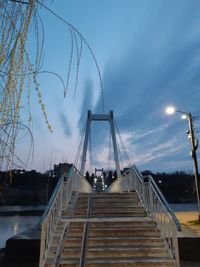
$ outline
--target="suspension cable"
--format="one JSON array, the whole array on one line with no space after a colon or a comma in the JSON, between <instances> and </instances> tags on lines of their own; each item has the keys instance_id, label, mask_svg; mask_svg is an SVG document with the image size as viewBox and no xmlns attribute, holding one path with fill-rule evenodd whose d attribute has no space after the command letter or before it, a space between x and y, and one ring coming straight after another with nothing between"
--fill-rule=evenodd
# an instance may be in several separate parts
<instances>
[{"instance_id":1,"label":"suspension cable","mask_svg":"<svg viewBox=\"0 0 200 267\"><path fill-rule=\"evenodd\" d=\"M128 154L123 141L118 127L115 118L114 120L114 124L116 128L120 143L120 144L122 148L122 150L124 154L125 160L128 164L129 168L130 167L132 166L129 155Z\"/></svg>"},{"instance_id":2,"label":"suspension cable","mask_svg":"<svg viewBox=\"0 0 200 267\"><path fill-rule=\"evenodd\" d=\"M119 157L121 164L122 170L124 167L123 158L119 145L118 147L118 151ZM119 135L118 136L119 138Z\"/></svg>"},{"instance_id":3,"label":"suspension cable","mask_svg":"<svg viewBox=\"0 0 200 267\"><path fill-rule=\"evenodd\" d=\"M92 170L93 163L92 148L92 138L91 129L89 132L89 148L90 158L91 172Z\"/></svg>"},{"instance_id":4,"label":"suspension cable","mask_svg":"<svg viewBox=\"0 0 200 267\"><path fill-rule=\"evenodd\" d=\"M84 138L86 130L86 124L85 127L83 131L82 137L80 138L80 142L79 144L77 153L75 158L74 165L78 170L79 165L78 167L79 162L80 164L81 152L83 145Z\"/></svg>"},{"instance_id":5,"label":"suspension cable","mask_svg":"<svg viewBox=\"0 0 200 267\"><path fill-rule=\"evenodd\" d=\"M109 144L108 157L108 161L107 168L109 171L111 167L111 163L110 165L111 161L110 163L111 159L110 161L111 157L111 130L110 128L109 140Z\"/></svg>"}]
</instances>

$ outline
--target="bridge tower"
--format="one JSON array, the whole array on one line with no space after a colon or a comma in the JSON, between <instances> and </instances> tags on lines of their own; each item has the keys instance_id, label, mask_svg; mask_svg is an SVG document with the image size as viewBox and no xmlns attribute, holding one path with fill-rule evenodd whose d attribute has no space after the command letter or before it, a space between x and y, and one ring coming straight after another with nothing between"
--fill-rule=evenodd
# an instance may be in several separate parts
<instances>
[{"instance_id":1,"label":"bridge tower","mask_svg":"<svg viewBox=\"0 0 200 267\"><path fill-rule=\"evenodd\" d=\"M83 176L84 174L86 158L88 143L90 128L92 121L96 121L100 122L103 121L108 121L110 125L112 141L113 142L114 156L116 169L117 173L117 177L120 178L121 174L120 172L119 159L117 145L116 141L116 137L114 121L114 117L112 109L108 114L92 114L91 110L89 110L87 115L86 130L84 139L83 150L81 166L81 170L80 171Z\"/></svg>"}]
</instances>

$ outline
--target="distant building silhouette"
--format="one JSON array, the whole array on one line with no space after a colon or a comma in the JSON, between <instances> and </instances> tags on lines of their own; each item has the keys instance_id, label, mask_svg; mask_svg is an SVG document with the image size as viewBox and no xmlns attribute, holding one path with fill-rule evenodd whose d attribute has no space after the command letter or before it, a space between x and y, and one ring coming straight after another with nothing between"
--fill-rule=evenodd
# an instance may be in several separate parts
<instances>
[{"instance_id":1,"label":"distant building silhouette","mask_svg":"<svg viewBox=\"0 0 200 267\"><path fill-rule=\"evenodd\" d=\"M57 166L55 163L54 168L54 173L57 178L61 177L62 175L66 175L69 171L72 166L72 164L66 163L59 163Z\"/></svg>"}]
</instances>

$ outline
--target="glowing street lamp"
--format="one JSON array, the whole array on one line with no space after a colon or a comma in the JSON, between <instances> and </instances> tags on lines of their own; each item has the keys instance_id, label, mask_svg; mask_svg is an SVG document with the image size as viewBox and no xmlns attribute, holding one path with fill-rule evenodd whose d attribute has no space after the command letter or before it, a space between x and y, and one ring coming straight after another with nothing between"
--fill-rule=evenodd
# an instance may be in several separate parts
<instances>
[{"instance_id":1,"label":"glowing street lamp","mask_svg":"<svg viewBox=\"0 0 200 267\"><path fill-rule=\"evenodd\" d=\"M182 114L181 118L183 119L187 119L188 121L189 130L187 131L188 137L191 143L191 147L192 149L190 153L194 163L194 168L195 184L197 197L198 211L198 223L200 223L200 194L199 196L200 190L199 176L198 167L198 163L197 158L196 151L198 147L198 141L195 137L194 135L193 118L194 118L191 113L186 112L178 110L176 110L176 108L171 106L166 108L166 113L169 115L171 115L177 112Z\"/></svg>"},{"instance_id":2,"label":"glowing street lamp","mask_svg":"<svg viewBox=\"0 0 200 267\"><path fill-rule=\"evenodd\" d=\"M176 111L176 109L174 107L170 106L166 108L166 113L169 115L171 115L175 113Z\"/></svg>"},{"instance_id":3,"label":"glowing street lamp","mask_svg":"<svg viewBox=\"0 0 200 267\"><path fill-rule=\"evenodd\" d=\"M182 120L187 119L187 115L186 114L182 114L181 119L184 119Z\"/></svg>"}]
</instances>

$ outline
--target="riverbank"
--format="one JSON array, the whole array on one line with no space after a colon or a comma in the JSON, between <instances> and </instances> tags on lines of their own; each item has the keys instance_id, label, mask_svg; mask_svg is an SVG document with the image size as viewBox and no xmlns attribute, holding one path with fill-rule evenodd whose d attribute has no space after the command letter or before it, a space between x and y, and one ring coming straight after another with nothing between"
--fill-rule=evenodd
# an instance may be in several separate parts
<instances>
[{"instance_id":1,"label":"riverbank","mask_svg":"<svg viewBox=\"0 0 200 267\"><path fill-rule=\"evenodd\" d=\"M198 213L197 211L181 211L179 212L175 212L176 216L181 224L183 229L183 235L185 231L188 235L195 236L199 236L200 238L200 224L197 223Z\"/></svg>"},{"instance_id":2,"label":"riverbank","mask_svg":"<svg viewBox=\"0 0 200 267\"><path fill-rule=\"evenodd\" d=\"M183 245L179 244L179 253L181 249L184 255L186 256L183 256L187 258L190 256L189 255L193 254L194 250L196 250L196 246L194 248L194 244L198 245L199 244L198 239L200 239L200 224L197 224L198 212L196 211L177 211L179 212L175 212L176 216L181 224L182 228L182 232L178 232L178 236L180 240L183 240L182 244ZM193 260L191 261L181 261L181 267L199 267L200 265L199 256L198 258L199 253L196 251L196 255L195 255ZM186 244L183 244L183 243L185 239ZM188 250L192 249L192 251ZM197 258L196 260L195 262L195 258Z\"/></svg>"},{"instance_id":3,"label":"riverbank","mask_svg":"<svg viewBox=\"0 0 200 267\"><path fill-rule=\"evenodd\" d=\"M37 226L41 218L41 216L24 216L17 215L13 216L1 216L0 219L0 237L1 235L0 244L0 248L4 248L8 239L11 238L16 235L33 227Z\"/></svg>"}]
</instances>

